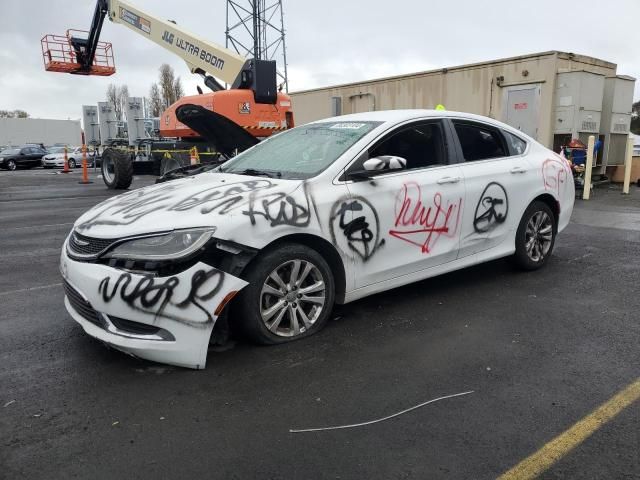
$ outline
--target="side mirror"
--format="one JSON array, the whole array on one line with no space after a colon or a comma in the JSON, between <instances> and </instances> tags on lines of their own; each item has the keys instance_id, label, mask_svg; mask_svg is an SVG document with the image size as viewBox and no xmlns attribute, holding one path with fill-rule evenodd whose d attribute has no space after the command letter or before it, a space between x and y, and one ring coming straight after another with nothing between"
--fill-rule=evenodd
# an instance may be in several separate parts
<instances>
[{"instance_id":1,"label":"side mirror","mask_svg":"<svg viewBox=\"0 0 640 480\"><path fill-rule=\"evenodd\" d=\"M400 170L406 168L406 159L401 157L395 156L381 156L377 157L374 157L364 162L363 166L365 170L370 171L395 170Z\"/></svg>"},{"instance_id":2,"label":"side mirror","mask_svg":"<svg viewBox=\"0 0 640 480\"><path fill-rule=\"evenodd\" d=\"M406 168L406 159L395 156L379 156L366 160L363 164L363 169L361 170L353 171L348 173L348 178L355 180L359 179L361 180L368 179L380 174L395 170L401 170Z\"/></svg>"}]
</instances>

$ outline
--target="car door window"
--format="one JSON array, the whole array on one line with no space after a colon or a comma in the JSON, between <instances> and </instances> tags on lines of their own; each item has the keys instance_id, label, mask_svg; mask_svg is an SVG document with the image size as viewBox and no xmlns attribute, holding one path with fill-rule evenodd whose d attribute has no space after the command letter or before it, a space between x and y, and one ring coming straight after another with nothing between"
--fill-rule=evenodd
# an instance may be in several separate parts
<instances>
[{"instance_id":1,"label":"car door window","mask_svg":"<svg viewBox=\"0 0 640 480\"><path fill-rule=\"evenodd\" d=\"M465 162L477 161L496 158L505 157L509 155L505 142L499 130L485 125L475 123L454 121L453 123L461 146Z\"/></svg>"},{"instance_id":2,"label":"car door window","mask_svg":"<svg viewBox=\"0 0 640 480\"><path fill-rule=\"evenodd\" d=\"M524 154L527 145L526 142L517 136L506 131L503 131L503 133L507 142L511 155L520 155Z\"/></svg>"},{"instance_id":3,"label":"car door window","mask_svg":"<svg viewBox=\"0 0 640 480\"><path fill-rule=\"evenodd\" d=\"M406 169L415 169L446 164L444 136L441 122L430 122L410 126L403 128L386 138L369 150L369 158L391 155L401 157L407 160Z\"/></svg>"},{"instance_id":4,"label":"car door window","mask_svg":"<svg viewBox=\"0 0 640 480\"><path fill-rule=\"evenodd\" d=\"M362 170L364 162L368 159L381 156L395 156L404 158L407 162L405 170L412 170L448 164L445 136L442 121L429 121L412 124L398 129L385 136L368 149L365 155L363 155L349 167L348 172Z\"/></svg>"}]
</instances>

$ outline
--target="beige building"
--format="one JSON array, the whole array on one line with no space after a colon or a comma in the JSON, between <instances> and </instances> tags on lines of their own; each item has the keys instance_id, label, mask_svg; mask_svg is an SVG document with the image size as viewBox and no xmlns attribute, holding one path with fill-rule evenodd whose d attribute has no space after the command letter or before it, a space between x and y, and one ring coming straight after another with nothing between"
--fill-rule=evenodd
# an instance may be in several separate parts
<instances>
[{"instance_id":1,"label":"beige building","mask_svg":"<svg viewBox=\"0 0 640 480\"><path fill-rule=\"evenodd\" d=\"M625 142L629 129L634 83L634 78L617 76L617 64L591 57L556 51L541 53L392 77L297 92L291 94L297 125L330 116L376 110L411 108L434 108L441 103L448 110L474 113L494 118L520 129L549 147L558 147L573 136L585 140L590 135L600 136L604 143L603 151L599 154L598 165L605 165L609 144L617 145ZM607 92L615 90L616 101L607 104L623 105L622 111L608 111L603 114L606 78L608 83ZM610 165L624 162L618 148L613 148L616 157L609 160Z\"/></svg>"}]
</instances>

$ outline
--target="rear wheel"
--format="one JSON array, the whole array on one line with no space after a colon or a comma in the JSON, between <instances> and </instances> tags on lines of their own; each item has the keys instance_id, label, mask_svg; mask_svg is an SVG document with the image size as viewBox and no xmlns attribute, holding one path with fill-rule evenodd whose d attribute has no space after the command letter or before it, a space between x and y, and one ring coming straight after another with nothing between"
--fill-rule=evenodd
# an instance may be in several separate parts
<instances>
[{"instance_id":1,"label":"rear wheel","mask_svg":"<svg viewBox=\"0 0 640 480\"><path fill-rule=\"evenodd\" d=\"M106 186L110 189L127 189L131 185L133 178L133 167L132 162L128 153L121 152L114 149L109 148L104 150L102 157L102 168L101 166L103 180Z\"/></svg>"},{"instance_id":2,"label":"rear wheel","mask_svg":"<svg viewBox=\"0 0 640 480\"><path fill-rule=\"evenodd\" d=\"M250 265L246 279L249 283L240 293L236 302L235 315L240 329L253 341L263 344L276 344L288 342L314 334L322 328L327 322L333 306L335 295L335 282L329 266L319 253L308 247L298 244L285 244L263 255Z\"/></svg>"},{"instance_id":3,"label":"rear wheel","mask_svg":"<svg viewBox=\"0 0 640 480\"><path fill-rule=\"evenodd\" d=\"M519 267L525 270L535 270L541 268L548 260L552 252L557 232L557 222L553 213L549 207L544 202L534 201L526 210L520 222L516 235L516 251L513 257L514 263Z\"/></svg>"},{"instance_id":4,"label":"rear wheel","mask_svg":"<svg viewBox=\"0 0 640 480\"><path fill-rule=\"evenodd\" d=\"M69 158L67 163L68 163L69 170L70 169L74 169L76 167L76 163L74 159L73 158Z\"/></svg>"}]
</instances>

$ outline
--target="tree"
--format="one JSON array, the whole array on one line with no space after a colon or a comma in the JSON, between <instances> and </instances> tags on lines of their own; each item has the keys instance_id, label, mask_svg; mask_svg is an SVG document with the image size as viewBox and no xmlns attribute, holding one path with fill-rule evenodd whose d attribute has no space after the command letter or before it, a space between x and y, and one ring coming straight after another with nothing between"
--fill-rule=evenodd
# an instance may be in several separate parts
<instances>
[{"instance_id":1,"label":"tree","mask_svg":"<svg viewBox=\"0 0 640 480\"><path fill-rule=\"evenodd\" d=\"M150 90L149 97L149 104L150 115L153 117L159 117L163 110L163 104L158 85L157 83L153 83Z\"/></svg>"},{"instance_id":2,"label":"tree","mask_svg":"<svg viewBox=\"0 0 640 480\"><path fill-rule=\"evenodd\" d=\"M108 103L112 105L116 113L116 118L121 121L121 118L118 118L118 101L117 86L114 84L108 84L106 94L106 99Z\"/></svg>"},{"instance_id":3,"label":"tree","mask_svg":"<svg viewBox=\"0 0 640 480\"><path fill-rule=\"evenodd\" d=\"M158 86L163 104L163 108L166 108L174 103L184 95L180 77L175 78L175 73L171 66L167 64L163 64L159 69L159 79Z\"/></svg>"},{"instance_id":4,"label":"tree","mask_svg":"<svg viewBox=\"0 0 640 480\"><path fill-rule=\"evenodd\" d=\"M0 118L28 118L29 114L25 111L17 109L12 111L6 110L0 110Z\"/></svg>"},{"instance_id":5,"label":"tree","mask_svg":"<svg viewBox=\"0 0 640 480\"><path fill-rule=\"evenodd\" d=\"M124 117L124 113L126 109L126 104L129 93L127 85L116 86L115 84L109 84L107 88L107 101L113 106L117 122L118 121L122 121Z\"/></svg>"},{"instance_id":6,"label":"tree","mask_svg":"<svg viewBox=\"0 0 640 480\"><path fill-rule=\"evenodd\" d=\"M184 96L184 92L183 88L181 84L181 78L177 77L174 83L174 92L176 99L177 100L183 97Z\"/></svg>"}]
</instances>

